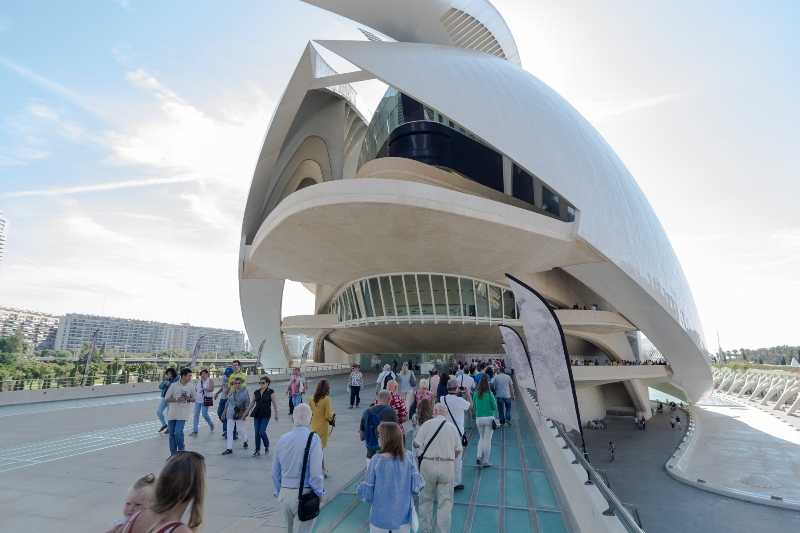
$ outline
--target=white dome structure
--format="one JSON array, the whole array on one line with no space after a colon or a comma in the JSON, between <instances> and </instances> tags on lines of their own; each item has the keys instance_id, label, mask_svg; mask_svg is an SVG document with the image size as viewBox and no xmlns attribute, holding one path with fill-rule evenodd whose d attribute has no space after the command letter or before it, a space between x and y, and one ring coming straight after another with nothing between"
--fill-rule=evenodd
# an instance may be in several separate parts
<instances>
[{"instance_id":1,"label":"white dome structure","mask_svg":"<svg viewBox=\"0 0 800 533\"><path fill-rule=\"evenodd\" d=\"M703 355L702 330L686 279L665 233L642 191L609 145L579 113L548 86L521 68L516 44L504 20L487 0L372 1L368 10L357 0L308 0L312 4L368 25L366 41L320 41L307 47L272 118L254 176L244 218L239 271L243 317L253 346L264 342L264 365L281 367L287 355L282 335L300 333L314 337L314 357L319 361L350 361L363 354L501 353L497 323L520 327L514 303L504 282L507 272L538 289L557 310L576 366L614 364L614 371L576 370L579 399L586 418L602 417L607 409L626 408L649 415L648 385L697 401L711 388L711 371ZM315 315L280 318L281 296L285 279L299 280L316 293ZM355 108L351 82L378 79L390 87L370 121ZM315 46L322 46L359 68L356 72L336 73L323 61ZM665 359L669 366L640 364Z\"/></svg>"}]
</instances>

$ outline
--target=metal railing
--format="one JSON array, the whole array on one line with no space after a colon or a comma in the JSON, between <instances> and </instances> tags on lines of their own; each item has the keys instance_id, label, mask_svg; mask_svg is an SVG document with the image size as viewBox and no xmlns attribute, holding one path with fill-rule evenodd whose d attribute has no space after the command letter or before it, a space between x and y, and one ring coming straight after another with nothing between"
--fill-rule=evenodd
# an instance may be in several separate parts
<instances>
[{"instance_id":1,"label":"metal railing","mask_svg":"<svg viewBox=\"0 0 800 533\"><path fill-rule=\"evenodd\" d=\"M124 353L124 354L102 355L103 362L113 362L115 359L122 363L127 362L188 362L191 358L191 354L179 355L163 355ZM253 363L257 361L257 358L253 356L249 357L245 356L216 353L211 353L198 356L198 362L231 362L238 359L244 363ZM34 356L33 360L44 362L62 361L67 362L75 362L81 360L85 360L85 356L75 355L71 357L41 356Z\"/></svg>"},{"instance_id":2,"label":"metal railing","mask_svg":"<svg viewBox=\"0 0 800 533\"><path fill-rule=\"evenodd\" d=\"M163 369L144 373L127 372L123 371L116 374L96 374L55 377L48 377L25 379L14 379L0 381L0 392L27 390L42 390L75 387L93 387L117 384L146 383L159 382L163 379ZM343 363L331 363L327 364L316 364L303 368L303 376L308 377L317 377L336 371L349 369L351 365ZM292 368L279 367L271 368L257 367L259 368L242 368L243 372L249 375L268 375L272 377L288 376L292 372ZM218 378L225 369L210 368L209 371L212 378Z\"/></svg>"},{"instance_id":3,"label":"metal railing","mask_svg":"<svg viewBox=\"0 0 800 533\"><path fill-rule=\"evenodd\" d=\"M591 483L596 486L608 504L608 508L602 513L606 516L616 516L628 533L645 533L641 526L641 522L638 518L638 511L634 511L635 515L622 503L609 487L604 476L592 466L582 453L567 434L562 425L552 420L548 419L574 455L575 459L574 463L579 463L586 472L588 476L587 484Z\"/></svg>"}]
</instances>

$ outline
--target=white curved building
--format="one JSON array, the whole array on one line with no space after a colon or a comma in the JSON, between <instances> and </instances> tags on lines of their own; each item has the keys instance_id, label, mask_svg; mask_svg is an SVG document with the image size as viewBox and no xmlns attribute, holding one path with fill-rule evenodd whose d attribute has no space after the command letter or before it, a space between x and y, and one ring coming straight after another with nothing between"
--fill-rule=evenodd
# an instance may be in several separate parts
<instances>
[{"instance_id":1,"label":"white curved building","mask_svg":"<svg viewBox=\"0 0 800 533\"><path fill-rule=\"evenodd\" d=\"M367 10L359 0L307 0L311 3L364 24L365 41L319 41L308 45L273 116L255 171L244 217L239 269L241 303L248 336L268 367L285 363L284 333L304 333L313 337L317 361L342 361L360 354L502 353L497 323L519 326L513 297L504 284L508 272L538 289L558 311L573 360L636 361L643 357L640 340L653 344L670 367L575 367L586 420L618 407L649 413L646 384L696 400L711 388L711 373L704 356L701 326L686 279L658 219L630 173L602 137L568 102L520 66L519 52L505 21L487 0L373 0ZM299 280L316 293L315 315L280 319L281 299L285 279ZM372 119L365 118L356 108L350 83L375 79L389 86ZM317 52L320 45L360 69L337 74Z\"/></svg>"}]
</instances>

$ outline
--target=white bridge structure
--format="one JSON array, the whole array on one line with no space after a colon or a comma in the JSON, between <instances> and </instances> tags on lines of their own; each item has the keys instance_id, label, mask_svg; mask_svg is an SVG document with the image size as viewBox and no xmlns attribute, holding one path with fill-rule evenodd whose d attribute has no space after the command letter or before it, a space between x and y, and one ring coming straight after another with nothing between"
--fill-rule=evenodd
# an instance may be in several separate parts
<instances>
[{"instance_id":1,"label":"white bridge structure","mask_svg":"<svg viewBox=\"0 0 800 533\"><path fill-rule=\"evenodd\" d=\"M743 370L728 368L713 368L712 372L714 389L732 396L748 400L764 406L770 406L774 410L784 412L789 415L796 414L800 415L800 373L782 370L749 369Z\"/></svg>"}]
</instances>

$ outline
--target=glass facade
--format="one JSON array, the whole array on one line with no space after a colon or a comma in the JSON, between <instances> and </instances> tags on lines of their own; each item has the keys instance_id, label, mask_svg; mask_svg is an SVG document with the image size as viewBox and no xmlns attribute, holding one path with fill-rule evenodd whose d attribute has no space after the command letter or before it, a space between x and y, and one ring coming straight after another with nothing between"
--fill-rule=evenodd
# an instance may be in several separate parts
<instances>
[{"instance_id":1,"label":"glass facade","mask_svg":"<svg viewBox=\"0 0 800 533\"><path fill-rule=\"evenodd\" d=\"M466 178L502 193L508 194L530 205L539 213L569 222L575 221L575 208L538 178L515 164L511 166L511 190L505 190L503 156L488 146L480 139L455 121L393 88L389 88L380 103L367 129L360 156L359 167L370 160L383 157L402 157L456 172ZM438 305L435 301L429 304Z\"/></svg>"},{"instance_id":2,"label":"glass facade","mask_svg":"<svg viewBox=\"0 0 800 533\"><path fill-rule=\"evenodd\" d=\"M512 290L500 285L467 277L438 273L395 273L358 280L339 291L330 303L329 312L335 315L339 323L354 323L358 325L383 322L401 322L456 321L474 323L517 321L519 317Z\"/></svg>"}]
</instances>

